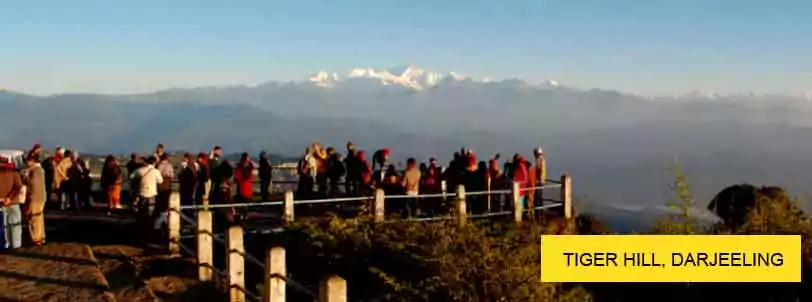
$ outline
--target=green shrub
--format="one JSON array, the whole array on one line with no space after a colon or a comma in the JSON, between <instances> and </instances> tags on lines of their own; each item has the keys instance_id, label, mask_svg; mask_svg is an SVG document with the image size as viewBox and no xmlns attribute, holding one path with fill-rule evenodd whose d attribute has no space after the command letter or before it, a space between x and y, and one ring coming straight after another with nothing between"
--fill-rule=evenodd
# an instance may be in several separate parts
<instances>
[{"instance_id":1,"label":"green shrub","mask_svg":"<svg viewBox=\"0 0 812 302\"><path fill-rule=\"evenodd\" d=\"M546 225L527 223L517 227L513 223L486 225L471 225L461 228L451 222L416 223L412 222L392 222L381 224L374 224L362 219L341 219L333 217L327 219L307 220L297 223L295 228L307 237L310 252L298 255L304 261L323 264L323 268L334 270L349 281L351 300L375 298L387 301L590 301L588 293L581 288L565 289L561 284L540 283L540 255L539 238L541 234L555 232L559 228L555 223Z\"/></svg>"}]
</instances>

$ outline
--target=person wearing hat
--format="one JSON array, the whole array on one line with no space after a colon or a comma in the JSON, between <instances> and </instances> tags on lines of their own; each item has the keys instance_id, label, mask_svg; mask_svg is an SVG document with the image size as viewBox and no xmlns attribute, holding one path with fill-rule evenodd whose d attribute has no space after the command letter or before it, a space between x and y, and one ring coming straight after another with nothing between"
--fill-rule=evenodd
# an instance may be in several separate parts
<instances>
[{"instance_id":1,"label":"person wearing hat","mask_svg":"<svg viewBox=\"0 0 812 302\"><path fill-rule=\"evenodd\" d=\"M383 182L385 173L385 168L388 164L388 160L390 156L390 149L384 148L377 151L373 154L372 163L372 170L377 171L378 175L375 180L377 182Z\"/></svg>"},{"instance_id":2,"label":"person wearing hat","mask_svg":"<svg viewBox=\"0 0 812 302\"><path fill-rule=\"evenodd\" d=\"M22 220L20 208L20 194L24 188L21 176L16 169L16 168L10 157L4 155L0 155L0 205L2 205L2 221L0 231L3 235L0 239L3 239L3 247L7 249L10 248L19 248L22 242L21 238L22 230Z\"/></svg>"}]
</instances>

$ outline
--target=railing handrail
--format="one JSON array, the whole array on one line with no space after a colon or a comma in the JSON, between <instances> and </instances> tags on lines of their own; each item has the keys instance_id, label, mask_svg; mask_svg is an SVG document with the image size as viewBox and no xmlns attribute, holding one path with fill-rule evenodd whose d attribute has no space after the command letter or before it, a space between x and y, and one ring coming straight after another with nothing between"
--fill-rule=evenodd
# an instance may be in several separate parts
<instances>
[{"instance_id":1,"label":"railing handrail","mask_svg":"<svg viewBox=\"0 0 812 302\"><path fill-rule=\"evenodd\" d=\"M249 202L241 203L216 204L202 205L184 205L179 208L182 210L225 208L243 208L269 206L277 206L284 205L284 200L276 200L272 201ZM294 200L294 205L324 203L342 202L349 201L361 201L374 199L374 195L368 196L346 197L315 199L306 199ZM387 199L400 199L423 198L438 198L456 196L456 193L426 193L428 194L408 195L383 195ZM465 197L472 196L511 194L512 190L490 190L465 192ZM561 184L549 184L545 185L526 188L520 188L520 192L535 191L561 187Z\"/></svg>"},{"instance_id":2,"label":"railing handrail","mask_svg":"<svg viewBox=\"0 0 812 302\"><path fill-rule=\"evenodd\" d=\"M565 174L560 181L551 181L529 187L514 182L510 190L491 190L488 183L488 190L467 192L464 185L460 185L455 192L450 194L446 191L444 182L442 194L386 195L379 187L372 196L347 197L301 200L295 200L291 191L285 192L285 201L268 201L236 204L192 205L180 206L177 192L170 199L169 213L173 216L170 220L170 251L174 240L178 249L198 257L198 262L213 266L211 250L215 241L225 245L230 253L239 253L239 258L227 258L229 270L228 276L232 299L243 299L247 297L254 299L260 298L245 288L245 263L250 263L265 271L267 286L264 298L284 296L284 286L288 284L314 298L322 299L305 287L285 275L285 266L277 267L279 257L284 257L284 250L270 249L266 265L246 250L243 241L246 233L242 226L233 226L229 228L228 233L224 241L221 234L213 234L212 213L206 210L214 208L224 208L283 205L283 232L293 221L295 205L369 200L373 198L375 202L373 211L376 223L383 223L399 221L413 221L424 222L457 219L459 226L463 227L472 219L512 215L517 223L521 223L525 213L556 207L563 207L563 216L568 219L572 217L571 190L571 177ZM415 217L387 219L385 212L385 200L405 198L435 198L438 197L454 197L456 210L449 215L430 217ZM491 199L486 200L489 204L487 212L468 215L466 203L466 196L498 195L512 194L513 206L510 210L500 209L495 212L491 212ZM536 205L527 208L522 197L528 192L560 187L561 201L541 198ZM185 222L197 228L198 250L191 249L179 241L189 237L181 236L183 228L179 225ZM218 276L222 273L214 266L212 270L199 270L201 280L209 279L213 270ZM333 275L327 280L337 280L337 287L346 290L345 280ZM182 210L200 209L196 216L197 221L182 213ZM249 230L249 235L264 230ZM271 279L282 278L283 284ZM329 281L321 286L335 282Z\"/></svg>"}]
</instances>

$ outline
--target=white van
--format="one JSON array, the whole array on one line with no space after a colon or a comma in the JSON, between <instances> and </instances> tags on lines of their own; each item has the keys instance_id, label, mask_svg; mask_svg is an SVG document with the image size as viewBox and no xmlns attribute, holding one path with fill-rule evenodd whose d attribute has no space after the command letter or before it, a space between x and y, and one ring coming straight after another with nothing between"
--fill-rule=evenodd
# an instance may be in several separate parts
<instances>
[{"instance_id":1,"label":"white van","mask_svg":"<svg viewBox=\"0 0 812 302\"><path fill-rule=\"evenodd\" d=\"M0 150L0 156L4 156L10 158L15 167L15 169L20 170L24 169L26 166L26 162L24 157L25 153L24 151L18 150Z\"/></svg>"}]
</instances>

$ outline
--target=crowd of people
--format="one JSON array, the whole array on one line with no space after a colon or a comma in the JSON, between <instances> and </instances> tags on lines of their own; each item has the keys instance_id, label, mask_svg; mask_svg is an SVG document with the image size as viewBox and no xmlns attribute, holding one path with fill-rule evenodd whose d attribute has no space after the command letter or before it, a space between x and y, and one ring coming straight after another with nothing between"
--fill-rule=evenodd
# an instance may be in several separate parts
<instances>
[{"instance_id":1,"label":"crowd of people","mask_svg":"<svg viewBox=\"0 0 812 302\"><path fill-rule=\"evenodd\" d=\"M479 161L473 150L463 148L458 152L454 153L453 158L446 168L442 167L435 158L430 158L428 162L418 164L416 158L407 158L405 170L399 172L394 163L390 162L391 151L387 147L374 152L370 162L367 158L367 152L356 148L352 142L347 142L346 147L346 158L331 147L324 148L318 143L314 143L306 149L297 166L298 182L296 198L309 198L313 196L370 196L375 189L383 189L386 195L404 195L415 196L423 194L456 193L457 185L463 185L468 192L509 189L513 183L518 183L521 188L528 188L544 185L547 178L545 156L540 146L533 151L534 161L530 162L518 153L500 165L500 155L496 154L487 161ZM442 198L406 198L399 202L387 203L387 207L392 212L407 216L412 216L425 214L433 215L448 208ZM509 209L512 205L505 196L495 195L490 198L486 196L477 196L467 199L469 211L474 214ZM542 198L542 190L520 191L522 207L533 207L535 201Z\"/></svg>"},{"instance_id":2,"label":"crowd of people","mask_svg":"<svg viewBox=\"0 0 812 302\"><path fill-rule=\"evenodd\" d=\"M215 145L210 151L197 154L185 153L179 165L174 165L162 144L158 144L153 154L144 156L134 153L123 167L114 155L107 155L102 166L98 193L92 190L93 179L87 162L76 151L57 146L52 156L44 152L38 143L25 154L25 167L15 167L10 158L0 156L0 203L3 207L4 228L7 248L21 247L22 219L26 216L32 245L45 244L44 206L76 211L94 206L93 200L104 200L108 214L122 208L122 199L126 197L137 211L140 222L151 229L164 228L171 193L177 190L182 205L202 204L205 200L212 204L246 203L254 201L255 176L259 181L259 199L270 200L273 166L267 153L262 151L255 162L247 152L235 163L223 158L223 149ZM416 197L399 199L387 203L388 212L407 216L436 214L448 209L443 198L416 198L421 194L456 193L457 185L464 185L468 192L509 189L514 182L523 187L534 187L546 183L546 160L541 148L533 149L534 161L530 162L518 153L500 165L500 154L479 161L473 150L462 148L445 168L434 158L419 164L415 158L407 158L405 170L399 170L391 160L391 151L387 148L376 150L369 161L366 150L358 150L352 142L347 142L345 157L331 147L324 147L318 142L308 146L296 166L297 178L296 199L347 196L371 196L375 189L383 189L386 195L404 195ZM504 195L468 197L468 209L473 214L504 210L513 206ZM541 190L521 192L522 207L531 207L541 196ZM224 216L233 222L242 216L235 209L229 209ZM125 181L129 188L127 195L122 196ZM177 189L172 185L177 180Z\"/></svg>"}]
</instances>

